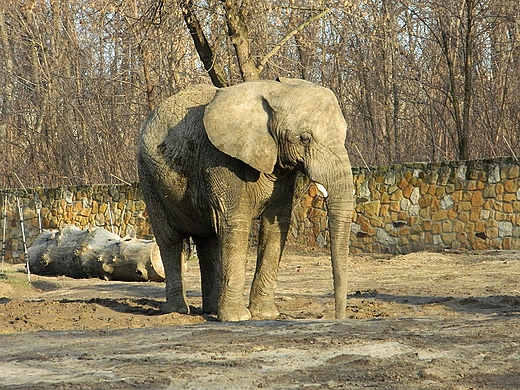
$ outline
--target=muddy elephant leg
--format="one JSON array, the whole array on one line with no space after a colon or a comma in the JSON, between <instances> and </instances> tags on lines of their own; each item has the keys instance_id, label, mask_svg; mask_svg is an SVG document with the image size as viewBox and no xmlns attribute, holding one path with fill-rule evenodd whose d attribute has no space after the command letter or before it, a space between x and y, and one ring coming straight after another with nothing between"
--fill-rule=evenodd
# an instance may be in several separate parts
<instances>
[{"instance_id":1,"label":"muddy elephant leg","mask_svg":"<svg viewBox=\"0 0 520 390\"><path fill-rule=\"evenodd\" d=\"M218 241L217 237L194 237L194 241L197 247L197 254L199 262L201 276L202 300L203 309L204 313L209 313L216 314L218 310L218 303L220 292L221 282L220 253Z\"/></svg>"},{"instance_id":2,"label":"muddy elephant leg","mask_svg":"<svg viewBox=\"0 0 520 390\"><path fill-rule=\"evenodd\" d=\"M251 314L244 302L244 293L246 274L246 266L251 220L246 221L239 221L226 227L221 236L221 273L222 281L219 299L218 317L220 321L241 321L251 319Z\"/></svg>"},{"instance_id":3,"label":"muddy elephant leg","mask_svg":"<svg viewBox=\"0 0 520 390\"><path fill-rule=\"evenodd\" d=\"M283 211L282 215L274 217L262 216L259 238L256 270L251 290L249 308L253 317L260 318L275 318L280 314L274 302L274 297L277 284L277 277L279 264L285 243L290 223L290 212L291 208L287 207L287 211Z\"/></svg>"}]
</instances>

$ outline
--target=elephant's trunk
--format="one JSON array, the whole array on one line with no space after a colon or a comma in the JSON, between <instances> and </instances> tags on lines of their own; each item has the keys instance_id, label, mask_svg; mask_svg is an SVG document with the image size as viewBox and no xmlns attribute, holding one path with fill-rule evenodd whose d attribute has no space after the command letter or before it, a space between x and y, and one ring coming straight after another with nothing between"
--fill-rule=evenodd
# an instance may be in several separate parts
<instances>
[{"instance_id":1,"label":"elephant's trunk","mask_svg":"<svg viewBox=\"0 0 520 390\"><path fill-rule=\"evenodd\" d=\"M311 180L316 181L325 186L328 193L326 200L328 212L328 218L330 238L331 258L333 271L335 302L335 315L337 319L344 319L346 314L347 286L347 264L350 240L350 234L352 215L352 211L354 206L353 183L351 168L348 158L344 150L340 159L335 161L334 166L321 177L312 177L316 175L309 174Z\"/></svg>"}]
</instances>

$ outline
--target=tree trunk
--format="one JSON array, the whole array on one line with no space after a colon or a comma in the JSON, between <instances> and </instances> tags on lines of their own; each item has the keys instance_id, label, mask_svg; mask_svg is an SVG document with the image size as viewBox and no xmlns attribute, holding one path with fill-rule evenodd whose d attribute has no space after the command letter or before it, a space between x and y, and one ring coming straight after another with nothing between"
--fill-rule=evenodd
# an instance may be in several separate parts
<instances>
[{"instance_id":1,"label":"tree trunk","mask_svg":"<svg viewBox=\"0 0 520 390\"><path fill-rule=\"evenodd\" d=\"M239 11L236 1L228 0L224 0L223 4L226 15L226 19L228 28L228 34L235 49L243 81L247 81L260 79L260 70L257 66L251 52L249 38L249 34L243 13ZM243 3L241 9L245 9L247 7Z\"/></svg>"},{"instance_id":2,"label":"tree trunk","mask_svg":"<svg viewBox=\"0 0 520 390\"><path fill-rule=\"evenodd\" d=\"M69 226L60 232L54 231L47 231L40 234L28 251L30 269L35 274L51 276L62 275L77 278L87 278L96 277L108 280L133 281L164 281L164 271L157 244L150 240L140 240L133 238L123 238L102 228L94 228L90 230L82 230L74 226Z\"/></svg>"},{"instance_id":3,"label":"tree trunk","mask_svg":"<svg viewBox=\"0 0 520 390\"><path fill-rule=\"evenodd\" d=\"M208 72L214 86L220 88L228 86L224 70L217 61L214 52L205 35L202 27L193 10L193 0L180 0L179 3L183 17L192 38L197 51L206 71Z\"/></svg>"}]
</instances>

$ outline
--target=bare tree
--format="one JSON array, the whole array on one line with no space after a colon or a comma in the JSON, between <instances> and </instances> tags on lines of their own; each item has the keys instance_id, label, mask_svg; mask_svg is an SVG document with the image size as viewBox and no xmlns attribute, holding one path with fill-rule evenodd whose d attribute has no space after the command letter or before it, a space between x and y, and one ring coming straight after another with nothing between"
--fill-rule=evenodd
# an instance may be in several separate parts
<instances>
[{"instance_id":1,"label":"bare tree","mask_svg":"<svg viewBox=\"0 0 520 390\"><path fill-rule=\"evenodd\" d=\"M520 89L520 44L518 30L520 11L516 0L368 0L359 3L292 0L277 1L221 0L164 2L160 0L24 1L4 0L0 5L0 149L3 160L0 170L1 187L52 185L136 180L135 141L141 124L149 111L169 96L192 83L211 83L220 87L258 78L274 79L278 76L300 77L330 88L336 93L348 124L347 145L354 165L379 165L406 161L481 158L517 154L520 149L520 102L515 92Z\"/></svg>"}]
</instances>

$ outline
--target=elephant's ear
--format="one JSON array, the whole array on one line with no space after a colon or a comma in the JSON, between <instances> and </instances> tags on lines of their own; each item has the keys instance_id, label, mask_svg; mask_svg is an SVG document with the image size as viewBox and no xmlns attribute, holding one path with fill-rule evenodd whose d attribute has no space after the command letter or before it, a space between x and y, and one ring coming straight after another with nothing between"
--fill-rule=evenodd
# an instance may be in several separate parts
<instances>
[{"instance_id":1,"label":"elephant's ear","mask_svg":"<svg viewBox=\"0 0 520 390\"><path fill-rule=\"evenodd\" d=\"M272 110L267 101L261 93L260 83L250 82L218 90L214 98L206 107L203 121L208 138L217 149L226 154L241 160L262 173L272 173L277 160L277 144L269 132L269 122L272 115Z\"/></svg>"}]
</instances>

